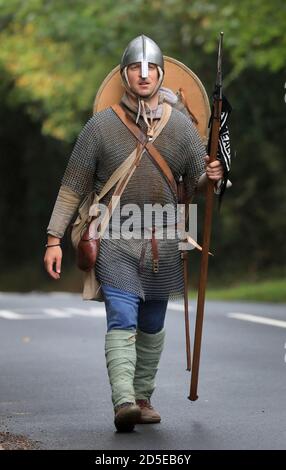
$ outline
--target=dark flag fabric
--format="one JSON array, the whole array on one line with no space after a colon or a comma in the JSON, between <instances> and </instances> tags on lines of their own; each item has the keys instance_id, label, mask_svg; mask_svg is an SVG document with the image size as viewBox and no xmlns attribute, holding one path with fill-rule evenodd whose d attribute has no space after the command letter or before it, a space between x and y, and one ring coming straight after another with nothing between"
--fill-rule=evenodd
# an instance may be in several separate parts
<instances>
[{"instance_id":1,"label":"dark flag fabric","mask_svg":"<svg viewBox=\"0 0 286 470\"><path fill-rule=\"evenodd\" d=\"M223 179L220 188L219 201L219 205L221 204L222 198L226 188L227 182L231 167L231 156L230 135L228 123L229 116L232 110L232 107L224 95L222 98L222 106L220 127L219 136L219 140L217 158L223 165L224 173ZM210 150L210 139L209 137L208 148L208 153ZM213 117L213 109L212 114L210 120L210 125ZM211 130L210 132L210 138L211 136Z\"/></svg>"}]
</instances>

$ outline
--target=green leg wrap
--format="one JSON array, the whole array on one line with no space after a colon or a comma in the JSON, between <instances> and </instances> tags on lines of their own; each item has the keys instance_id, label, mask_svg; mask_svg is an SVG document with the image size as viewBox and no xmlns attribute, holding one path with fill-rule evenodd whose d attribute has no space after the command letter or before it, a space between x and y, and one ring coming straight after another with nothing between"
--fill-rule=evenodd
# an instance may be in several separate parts
<instances>
[{"instance_id":1,"label":"green leg wrap","mask_svg":"<svg viewBox=\"0 0 286 470\"><path fill-rule=\"evenodd\" d=\"M130 402L135 403L135 396L133 384L136 362L136 349L135 345L136 337L136 330L124 330L114 329L106 333L105 340L105 355L107 368L112 391L112 401L114 407L126 402Z\"/></svg>"},{"instance_id":2,"label":"green leg wrap","mask_svg":"<svg viewBox=\"0 0 286 470\"><path fill-rule=\"evenodd\" d=\"M137 330L136 345L137 360L134 381L135 399L150 399L151 396L155 388L155 378L158 368L159 361L163 350L165 334L165 330L163 328L160 332L153 334L146 333L139 330Z\"/></svg>"}]
</instances>

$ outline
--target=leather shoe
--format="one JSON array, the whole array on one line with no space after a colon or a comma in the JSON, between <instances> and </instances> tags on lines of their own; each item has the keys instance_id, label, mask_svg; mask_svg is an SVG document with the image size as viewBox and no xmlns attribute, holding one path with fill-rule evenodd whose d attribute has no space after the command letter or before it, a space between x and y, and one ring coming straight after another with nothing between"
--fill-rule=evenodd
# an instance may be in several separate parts
<instances>
[{"instance_id":1,"label":"leather shoe","mask_svg":"<svg viewBox=\"0 0 286 470\"><path fill-rule=\"evenodd\" d=\"M140 407L133 403L126 402L114 408L115 414L114 423L116 428L118 432L132 432L136 423L138 423L141 417L141 411Z\"/></svg>"},{"instance_id":2,"label":"leather shoe","mask_svg":"<svg viewBox=\"0 0 286 470\"><path fill-rule=\"evenodd\" d=\"M141 410L141 415L138 421L136 422L139 424L151 424L158 423L161 421L161 417L159 413L155 410L148 399L138 399L137 398L136 403Z\"/></svg>"}]
</instances>

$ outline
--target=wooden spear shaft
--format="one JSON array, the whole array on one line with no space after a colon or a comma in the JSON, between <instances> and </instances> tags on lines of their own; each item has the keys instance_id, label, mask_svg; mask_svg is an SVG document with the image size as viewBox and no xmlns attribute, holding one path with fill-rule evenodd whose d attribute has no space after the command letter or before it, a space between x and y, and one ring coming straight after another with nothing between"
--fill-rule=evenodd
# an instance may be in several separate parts
<instances>
[{"instance_id":1,"label":"wooden spear shaft","mask_svg":"<svg viewBox=\"0 0 286 470\"><path fill-rule=\"evenodd\" d=\"M203 239L202 254L200 270L198 293L195 332L194 340L193 357L191 377L190 394L188 398L192 401L198 400L198 396L197 392L201 349L202 334L204 314L205 296L208 272L208 260L210 243L214 193L214 181L208 180L206 193L205 214L204 220ZM210 163L217 159L219 136L221 109L222 105L221 86L221 53L223 32L221 33L220 40L218 58L218 66L217 85L220 85L219 89L220 93L214 100L212 126L211 130L210 157Z\"/></svg>"},{"instance_id":2,"label":"wooden spear shaft","mask_svg":"<svg viewBox=\"0 0 286 470\"><path fill-rule=\"evenodd\" d=\"M210 227L212 219L213 199L213 183L209 181L207 189L204 228L205 226L203 241L203 246L201 262L199 284L197 306L196 320L194 340L193 355L191 378L190 396L188 397L191 401L195 401L198 397L197 393L199 369L203 323L204 315L205 294L208 271L208 261L211 231Z\"/></svg>"}]
</instances>

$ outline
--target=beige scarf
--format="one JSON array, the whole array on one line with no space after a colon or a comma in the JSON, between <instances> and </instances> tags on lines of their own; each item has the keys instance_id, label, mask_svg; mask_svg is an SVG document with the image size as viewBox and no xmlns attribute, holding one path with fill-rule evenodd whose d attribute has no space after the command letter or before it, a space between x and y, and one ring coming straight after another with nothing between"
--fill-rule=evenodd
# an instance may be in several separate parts
<instances>
[{"instance_id":1,"label":"beige scarf","mask_svg":"<svg viewBox=\"0 0 286 470\"><path fill-rule=\"evenodd\" d=\"M141 115L147 126L147 135L152 139L154 135L155 129L157 125L158 120L162 119L163 107L163 102L166 102L172 105L177 102L177 96L170 90L166 88L160 87L159 92L158 107L152 110L147 101L138 97L138 106L131 100L128 92L126 91L122 97L121 103L136 115L136 125L138 122Z\"/></svg>"}]
</instances>

